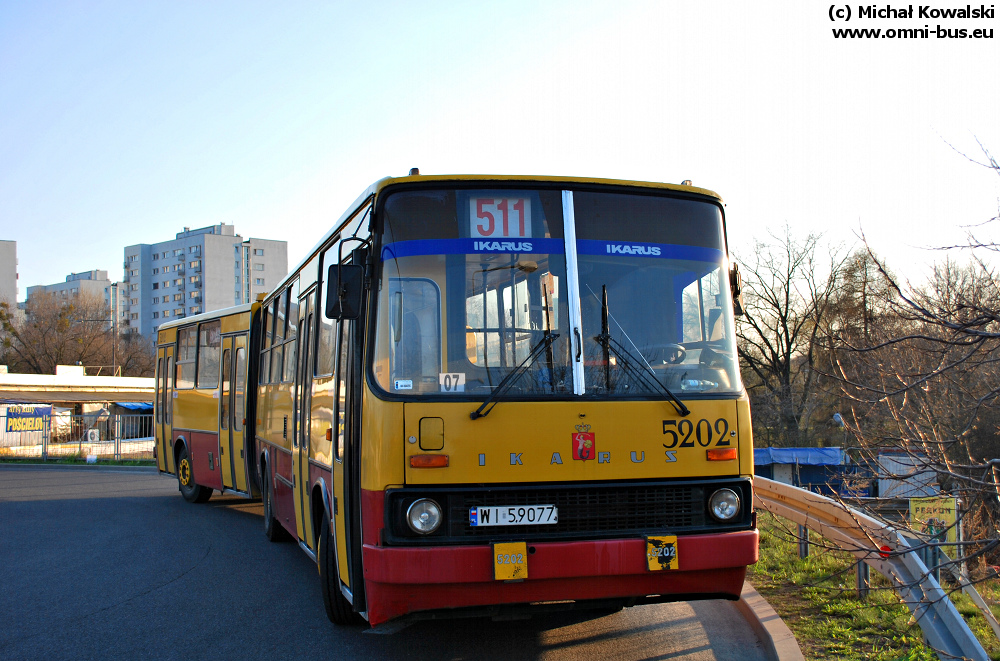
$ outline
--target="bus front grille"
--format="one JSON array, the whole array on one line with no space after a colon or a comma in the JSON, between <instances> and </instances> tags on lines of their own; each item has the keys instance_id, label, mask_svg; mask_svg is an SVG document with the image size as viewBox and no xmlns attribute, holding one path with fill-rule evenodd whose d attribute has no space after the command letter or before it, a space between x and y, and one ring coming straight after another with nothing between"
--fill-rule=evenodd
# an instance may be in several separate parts
<instances>
[{"instance_id":1,"label":"bus front grille","mask_svg":"<svg viewBox=\"0 0 1000 661\"><path fill-rule=\"evenodd\" d=\"M509 539L530 540L588 539L659 534L712 532L748 528L751 524L749 503L750 489L749 480L737 479L711 482L699 481L608 484L539 485L459 487L448 489L409 489L389 490L387 543L394 544L479 543ZM470 511L477 507L520 507L550 505L558 509L557 523L502 526L470 525ZM423 536L411 532L405 522L405 510L417 498L431 498L440 504L445 514L444 523L434 534ZM736 489L745 505L738 519L724 526L707 516L706 496L722 486Z\"/></svg>"},{"instance_id":2,"label":"bus front grille","mask_svg":"<svg viewBox=\"0 0 1000 661\"><path fill-rule=\"evenodd\" d=\"M494 537L501 531L497 527L469 525L470 508L481 506L514 507L528 505L555 505L558 509L558 522L554 524L517 526L517 535L596 532L607 533L625 533L654 529L695 527L704 525L704 496L702 487L658 487L627 487L574 489L529 489L513 491L471 493L452 496L448 500L450 536L479 537Z\"/></svg>"}]
</instances>

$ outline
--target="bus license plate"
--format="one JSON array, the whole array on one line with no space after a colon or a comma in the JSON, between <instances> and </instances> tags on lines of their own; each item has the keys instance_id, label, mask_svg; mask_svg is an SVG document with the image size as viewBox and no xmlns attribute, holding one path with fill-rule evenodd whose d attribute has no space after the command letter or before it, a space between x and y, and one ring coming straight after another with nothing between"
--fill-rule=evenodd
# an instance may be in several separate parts
<instances>
[{"instance_id":1,"label":"bus license plate","mask_svg":"<svg viewBox=\"0 0 1000 661\"><path fill-rule=\"evenodd\" d=\"M677 540L676 536L658 536L646 538L646 545L648 568L651 571L658 571L678 568Z\"/></svg>"},{"instance_id":2,"label":"bus license plate","mask_svg":"<svg viewBox=\"0 0 1000 661\"><path fill-rule=\"evenodd\" d=\"M471 526L501 526L524 525L554 524L558 523L558 509L553 505L537 505L533 506L488 507L484 506L470 508L469 518Z\"/></svg>"}]
</instances>

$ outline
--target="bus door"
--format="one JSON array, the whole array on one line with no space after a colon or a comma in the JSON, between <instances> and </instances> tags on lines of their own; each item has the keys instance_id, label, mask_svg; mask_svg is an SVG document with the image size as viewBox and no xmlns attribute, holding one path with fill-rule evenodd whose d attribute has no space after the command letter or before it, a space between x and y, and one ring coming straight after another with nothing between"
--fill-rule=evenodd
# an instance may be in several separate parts
<instances>
[{"instance_id":1,"label":"bus door","mask_svg":"<svg viewBox=\"0 0 1000 661\"><path fill-rule=\"evenodd\" d=\"M352 590L349 554L350 540L348 533L350 526L349 508L352 501L349 490L346 486L349 470L345 470L347 455L348 416L350 397L348 385L351 380L349 376L349 351L351 330L355 321L341 320L338 324L339 329L337 348L333 422L334 426L333 435L332 488L333 492L335 531L340 579L343 585Z\"/></svg>"},{"instance_id":2,"label":"bus door","mask_svg":"<svg viewBox=\"0 0 1000 661\"><path fill-rule=\"evenodd\" d=\"M337 505L335 518L340 579L348 592L355 612L365 611L364 580L362 572L361 499L360 480L362 363L361 349L364 340L363 307L358 320L340 319L336 369L336 387L334 421L336 425L333 468L333 490ZM347 264L363 261L363 256L356 251L342 263Z\"/></svg>"},{"instance_id":3,"label":"bus door","mask_svg":"<svg viewBox=\"0 0 1000 661\"><path fill-rule=\"evenodd\" d=\"M247 492L247 480L245 468L245 455L243 439L243 430L245 421L246 355L246 333L235 336L227 336L222 339L221 373L219 401L219 454L222 473L222 483L224 487L243 492Z\"/></svg>"},{"instance_id":4,"label":"bus door","mask_svg":"<svg viewBox=\"0 0 1000 661\"><path fill-rule=\"evenodd\" d=\"M160 347L157 365L158 373L156 412L156 422L158 429L158 466L166 472L175 473L176 469L171 449L172 429L172 415L173 393L171 376L173 372L173 346Z\"/></svg>"},{"instance_id":5,"label":"bus door","mask_svg":"<svg viewBox=\"0 0 1000 661\"><path fill-rule=\"evenodd\" d=\"M313 346L311 335L315 295L315 289L299 300L298 311L299 344L296 383L296 433L293 443L294 494L298 537L307 547L316 552L315 533L309 506L310 478L310 444Z\"/></svg>"},{"instance_id":6,"label":"bus door","mask_svg":"<svg viewBox=\"0 0 1000 661\"><path fill-rule=\"evenodd\" d=\"M218 453L222 486L226 488L233 488L232 443L231 433L232 425L232 362L233 358L232 337L222 337L221 376L219 384L218 409Z\"/></svg>"}]
</instances>

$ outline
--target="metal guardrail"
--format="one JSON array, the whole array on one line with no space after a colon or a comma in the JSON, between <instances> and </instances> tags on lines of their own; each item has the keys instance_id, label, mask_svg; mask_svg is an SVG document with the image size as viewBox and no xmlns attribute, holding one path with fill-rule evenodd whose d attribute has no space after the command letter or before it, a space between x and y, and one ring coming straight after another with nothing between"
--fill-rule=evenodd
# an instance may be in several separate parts
<instances>
[{"instance_id":1,"label":"metal guardrail","mask_svg":"<svg viewBox=\"0 0 1000 661\"><path fill-rule=\"evenodd\" d=\"M814 531L888 578L921 627L928 645L942 658L972 659L976 661L987 661L989 657L948 596L906 539L894 528L832 499L800 488L759 477L754 477L754 493L757 506ZM966 578L958 579L963 588L981 609L990 610ZM993 627L995 620L991 612L987 618Z\"/></svg>"}]
</instances>

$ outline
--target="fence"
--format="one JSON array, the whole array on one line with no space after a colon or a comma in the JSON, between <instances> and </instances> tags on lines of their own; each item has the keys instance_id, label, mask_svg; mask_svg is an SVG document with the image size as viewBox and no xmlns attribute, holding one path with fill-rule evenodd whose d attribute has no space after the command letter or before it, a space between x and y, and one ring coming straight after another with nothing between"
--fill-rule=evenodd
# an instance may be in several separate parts
<instances>
[{"instance_id":1,"label":"fence","mask_svg":"<svg viewBox=\"0 0 1000 661\"><path fill-rule=\"evenodd\" d=\"M0 411L0 457L38 457L44 459L73 456L120 460L152 460L155 441L153 417L152 413L132 414L110 414L106 413L78 415L53 411L38 413L32 424L14 424L16 414L4 406Z\"/></svg>"}]
</instances>

